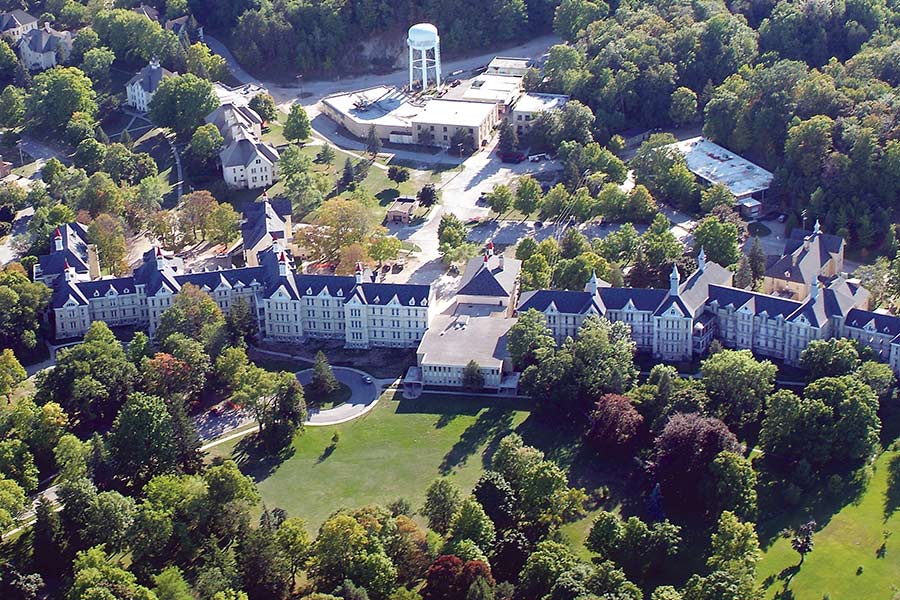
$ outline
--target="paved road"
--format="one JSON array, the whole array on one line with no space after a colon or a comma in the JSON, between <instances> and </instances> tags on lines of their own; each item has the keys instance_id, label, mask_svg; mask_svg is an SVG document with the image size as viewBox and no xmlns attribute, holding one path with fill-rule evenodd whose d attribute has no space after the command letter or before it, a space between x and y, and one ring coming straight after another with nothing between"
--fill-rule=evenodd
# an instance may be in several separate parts
<instances>
[{"instance_id":1,"label":"paved road","mask_svg":"<svg viewBox=\"0 0 900 600\"><path fill-rule=\"evenodd\" d=\"M333 425L351 420L360 416L369 410L380 395L381 387L378 380L372 380L372 383L366 383L364 377L368 376L359 370L342 367L334 367L333 371L338 381L348 386L351 391L351 396L347 401L331 409L323 410L311 409L306 424L314 426ZM305 387L311 383L313 370L308 369L297 373L298 380Z\"/></svg>"},{"instance_id":2,"label":"paved road","mask_svg":"<svg viewBox=\"0 0 900 600\"><path fill-rule=\"evenodd\" d=\"M21 139L22 151L42 163L51 158L56 158L66 165L71 164L70 158L51 146L41 141L35 139L23 133Z\"/></svg>"},{"instance_id":3,"label":"paved road","mask_svg":"<svg viewBox=\"0 0 900 600\"><path fill-rule=\"evenodd\" d=\"M34 207L27 207L17 212L10 235L5 238L0 246L0 265L10 262L18 258L18 254L14 246L14 241L17 236L26 233L28 224L34 213Z\"/></svg>"}]
</instances>

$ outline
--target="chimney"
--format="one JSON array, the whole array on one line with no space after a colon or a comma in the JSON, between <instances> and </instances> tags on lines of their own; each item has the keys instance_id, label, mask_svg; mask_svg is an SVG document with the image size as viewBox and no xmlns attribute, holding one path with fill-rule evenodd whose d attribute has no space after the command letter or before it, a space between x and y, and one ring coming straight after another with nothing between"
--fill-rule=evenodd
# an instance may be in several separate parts
<instances>
[{"instance_id":1,"label":"chimney","mask_svg":"<svg viewBox=\"0 0 900 600\"><path fill-rule=\"evenodd\" d=\"M160 63L157 57L155 56L150 59L149 65L152 70L156 70L160 69Z\"/></svg>"},{"instance_id":2,"label":"chimney","mask_svg":"<svg viewBox=\"0 0 900 600\"><path fill-rule=\"evenodd\" d=\"M279 242L277 238L273 235L271 235L272 243L272 248L276 255L280 253L281 251L281 247Z\"/></svg>"},{"instance_id":3,"label":"chimney","mask_svg":"<svg viewBox=\"0 0 900 600\"><path fill-rule=\"evenodd\" d=\"M55 252L59 252L63 250L63 241L61 231L59 227L57 227L55 233L54 239L55 247Z\"/></svg>"},{"instance_id":4,"label":"chimney","mask_svg":"<svg viewBox=\"0 0 900 600\"><path fill-rule=\"evenodd\" d=\"M64 261L64 275L65 281L69 282L74 280L75 276L74 270L70 266L66 258Z\"/></svg>"},{"instance_id":5,"label":"chimney","mask_svg":"<svg viewBox=\"0 0 900 600\"><path fill-rule=\"evenodd\" d=\"M363 268L361 262L356 263L355 277L357 285L363 283Z\"/></svg>"},{"instance_id":6,"label":"chimney","mask_svg":"<svg viewBox=\"0 0 900 600\"><path fill-rule=\"evenodd\" d=\"M677 266L673 264L673 268L670 277L670 287L669 294L673 296L677 296L679 291L680 283L680 275L678 271Z\"/></svg>"},{"instance_id":7,"label":"chimney","mask_svg":"<svg viewBox=\"0 0 900 600\"><path fill-rule=\"evenodd\" d=\"M278 263L279 261L279 276L286 276L287 274L288 267L287 263L287 259L283 251L279 255Z\"/></svg>"},{"instance_id":8,"label":"chimney","mask_svg":"<svg viewBox=\"0 0 900 600\"><path fill-rule=\"evenodd\" d=\"M486 252L483 257L483 261L485 266L488 264L489 258L489 254Z\"/></svg>"},{"instance_id":9,"label":"chimney","mask_svg":"<svg viewBox=\"0 0 900 600\"><path fill-rule=\"evenodd\" d=\"M157 271L163 271L166 265L165 259L162 252L160 247L157 246L155 256L156 254L156 261Z\"/></svg>"},{"instance_id":10,"label":"chimney","mask_svg":"<svg viewBox=\"0 0 900 600\"><path fill-rule=\"evenodd\" d=\"M701 246L700 250L697 256L697 263L698 271L703 272L705 268L706 258L704 248Z\"/></svg>"},{"instance_id":11,"label":"chimney","mask_svg":"<svg viewBox=\"0 0 900 600\"><path fill-rule=\"evenodd\" d=\"M813 232L814 235L817 235L821 233L820 223L818 217L814 225Z\"/></svg>"},{"instance_id":12,"label":"chimney","mask_svg":"<svg viewBox=\"0 0 900 600\"><path fill-rule=\"evenodd\" d=\"M498 254L498 261L499 269L502 271L504 268L504 257L501 253L499 256Z\"/></svg>"},{"instance_id":13,"label":"chimney","mask_svg":"<svg viewBox=\"0 0 900 600\"><path fill-rule=\"evenodd\" d=\"M585 291L595 295L598 293L599 285L599 281L596 275L596 271L592 271L591 277L585 287Z\"/></svg>"},{"instance_id":14,"label":"chimney","mask_svg":"<svg viewBox=\"0 0 900 600\"><path fill-rule=\"evenodd\" d=\"M488 241L487 245L486 246L487 255L489 256L493 256L494 254L494 245L492 241Z\"/></svg>"},{"instance_id":15,"label":"chimney","mask_svg":"<svg viewBox=\"0 0 900 600\"><path fill-rule=\"evenodd\" d=\"M814 302L817 300L819 293L819 283L817 279L811 284L810 291L810 297Z\"/></svg>"}]
</instances>

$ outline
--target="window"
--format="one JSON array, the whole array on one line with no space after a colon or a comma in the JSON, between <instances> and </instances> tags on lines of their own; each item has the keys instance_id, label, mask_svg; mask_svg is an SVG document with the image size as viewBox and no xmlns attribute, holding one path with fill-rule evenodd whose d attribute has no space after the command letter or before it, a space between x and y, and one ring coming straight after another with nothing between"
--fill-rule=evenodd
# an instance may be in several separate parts
<instances>
[{"instance_id":1,"label":"window","mask_svg":"<svg viewBox=\"0 0 900 600\"><path fill-rule=\"evenodd\" d=\"M522 121L523 117L520 113L518 116L517 114L517 119L515 120Z\"/></svg>"}]
</instances>

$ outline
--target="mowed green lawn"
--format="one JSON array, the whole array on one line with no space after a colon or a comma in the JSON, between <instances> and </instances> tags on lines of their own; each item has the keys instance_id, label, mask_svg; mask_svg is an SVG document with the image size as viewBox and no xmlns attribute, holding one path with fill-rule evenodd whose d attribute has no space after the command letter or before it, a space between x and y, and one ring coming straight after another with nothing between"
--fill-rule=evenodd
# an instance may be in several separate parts
<instances>
[{"instance_id":1,"label":"mowed green lawn","mask_svg":"<svg viewBox=\"0 0 900 600\"><path fill-rule=\"evenodd\" d=\"M388 393L369 414L352 422L334 427L309 427L293 442L293 455L282 461L256 461L242 466L257 482L264 502L268 508L283 507L291 515L304 517L313 532L333 512L342 507L351 508L373 503L385 504L402 496L410 501L415 509L421 507L427 486L438 476L447 475L464 490L470 490L482 472L485 454L505 435L514 429L528 417L527 405L499 398L471 399L460 396L429 395L413 401L403 400ZM212 449L214 455L227 456L232 454L241 462L241 446L231 442ZM336 430L341 438L333 452L326 451Z\"/></svg>"},{"instance_id":2,"label":"mowed green lawn","mask_svg":"<svg viewBox=\"0 0 900 600\"><path fill-rule=\"evenodd\" d=\"M900 589L900 509L897 505L900 490L895 489L888 495L889 467L892 461L900 461L900 451L884 452L876 463L876 469L859 503L848 505L835 515L825 527L814 535L814 549L806 558L802 567L790 582L789 589L794 595L783 594L786 581L778 575L799 562L799 556L791 547L789 539L780 538L766 551L758 569L758 581L772 584L766 589L766 599L784 597L800 600L821 600L826 593L833 600L892 600ZM900 464L894 462L894 469L900 469ZM895 488L900 484L895 479ZM859 566L863 571L857 574Z\"/></svg>"}]
</instances>

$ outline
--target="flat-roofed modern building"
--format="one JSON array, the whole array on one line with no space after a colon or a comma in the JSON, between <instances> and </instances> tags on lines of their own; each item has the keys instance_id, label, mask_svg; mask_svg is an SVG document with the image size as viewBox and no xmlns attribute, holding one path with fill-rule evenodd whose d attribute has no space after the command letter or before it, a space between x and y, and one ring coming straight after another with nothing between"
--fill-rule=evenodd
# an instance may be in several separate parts
<instances>
[{"instance_id":1,"label":"flat-roofed modern building","mask_svg":"<svg viewBox=\"0 0 900 600\"><path fill-rule=\"evenodd\" d=\"M531 60L527 58L509 57L498 57L491 60L486 70L486 74L516 76L523 77L531 66Z\"/></svg>"},{"instance_id":2,"label":"flat-roofed modern building","mask_svg":"<svg viewBox=\"0 0 900 600\"><path fill-rule=\"evenodd\" d=\"M684 155L689 170L705 184L724 184L732 193L738 202L747 198L763 199L773 180L772 173L723 147L703 137L693 137L662 148L674 150Z\"/></svg>"},{"instance_id":3,"label":"flat-roofed modern building","mask_svg":"<svg viewBox=\"0 0 900 600\"><path fill-rule=\"evenodd\" d=\"M570 100L567 95L533 93L525 93L520 96L513 106L509 117L512 124L516 129L517 134L522 135L526 134L530 131L531 125L538 114L560 109Z\"/></svg>"},{"instance_id":4,"label":"flat-roofed modern building","mask_svg":"<svg viewBox=\"0 0 900 600\"><path fill-rule=\"evenodd\" d=\"M479 148L490 139L493 129L500 119L497 105L489 103L434 99L427 102L422 110L410 120L412 124L414 141L419 144L449 148L458 130L472 135L474 147Z\"/></svg>"}]
</instances>

